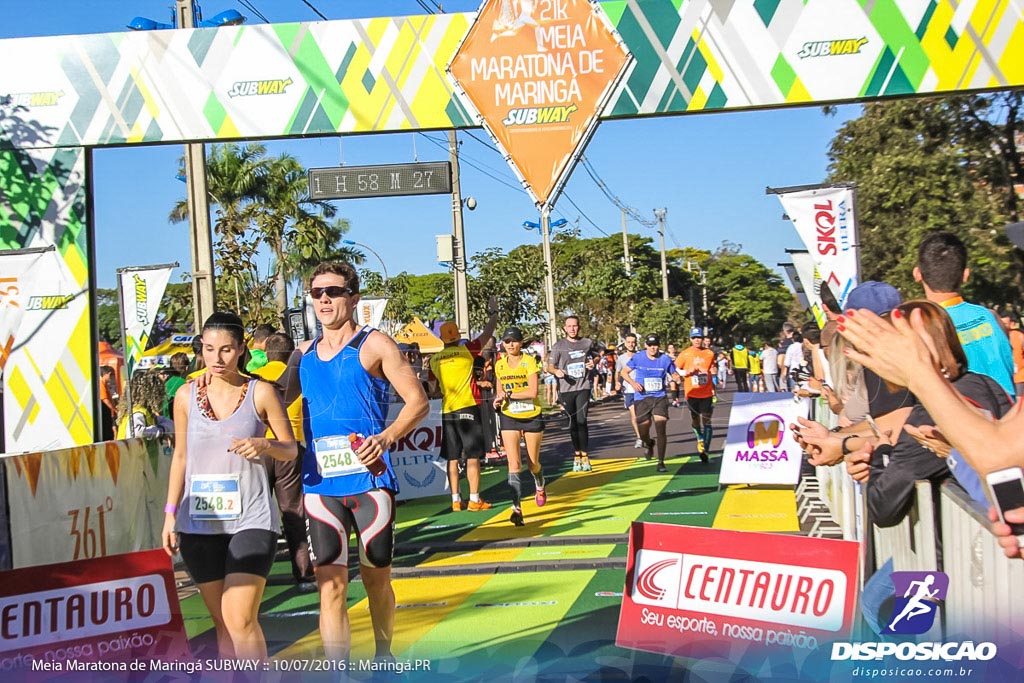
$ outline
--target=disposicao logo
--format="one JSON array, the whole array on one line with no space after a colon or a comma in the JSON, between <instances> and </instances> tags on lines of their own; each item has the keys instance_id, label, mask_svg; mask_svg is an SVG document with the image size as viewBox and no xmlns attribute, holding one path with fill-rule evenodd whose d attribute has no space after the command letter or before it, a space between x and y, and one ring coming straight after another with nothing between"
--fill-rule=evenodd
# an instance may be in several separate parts
<instances>
[{"instance_id":1,"label":"disposicao logo","mask_svg":"<svg viewBox=\"0 0 1024 683\"><path fill-rule=\"evenodd\" d=\"M797 54L799 58L838 56L854 54L860 54L863 47L869 42L867 38L842 39L806 42Z\"/></svg>"},{"instance_id":2,"label":"disposicao logo","mask_svg":"<svg viewBox=\"0 0 1024 683\"><path fill-rule=\"evenodd\" d=\"M780 415L768 413L760 415L750 422L747 431L747 444L749 448L757 448L761 447L778 448L782 441L785 432L784 421Z\"/></svg>"},{"instance_id":3,"label":"disposicao logo","mask_svg":"<svg viewBox=\"0 0 1024 683\"><path fill-rule=\"evenodd\" d=\"M931 629L937 612L938 602L945 599L949 584L949 578L944 572L934 571L905 571L891 573L896 597L891 620L881 632L883 634L922 634Z\"/></svg>"},{"instance_id":4,"label":"disposicao logo","mask_svg":"<svg viewBox=\"0 0 1024 683\"><path fill-rule=\"evenodd\" d=\"M272 79L248 81L240 81L234 83L228 93L229 97L248 96L276 95L285 93L286 89L294 82L290 77L286 79Z\"/></svg>"}]
</instances>

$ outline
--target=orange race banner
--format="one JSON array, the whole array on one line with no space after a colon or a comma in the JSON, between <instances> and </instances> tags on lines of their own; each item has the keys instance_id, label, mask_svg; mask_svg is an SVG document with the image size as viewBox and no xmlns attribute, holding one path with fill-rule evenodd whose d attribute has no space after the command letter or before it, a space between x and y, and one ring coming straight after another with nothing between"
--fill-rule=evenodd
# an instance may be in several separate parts
<instances>
[{"instance_id":1,"label":"orange race banner","mask_svg":"<svg viewBox=\"0 0 1024 683\"><path fill-rule=\"evenodd\" d=\"M582 0L491 0L485 4L449 66L449 73L478 111L490 135L509 158L537 205L548 203L570 170L573 155L588 139L607 98L630 56L611 28L598 4Z\"/></svg>"}]
</instances>

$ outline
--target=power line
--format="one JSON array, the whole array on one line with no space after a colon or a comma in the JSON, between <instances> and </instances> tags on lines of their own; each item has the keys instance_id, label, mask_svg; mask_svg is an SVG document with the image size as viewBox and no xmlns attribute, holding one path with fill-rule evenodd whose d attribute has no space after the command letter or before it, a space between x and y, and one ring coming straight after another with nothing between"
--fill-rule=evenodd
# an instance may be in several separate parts
<instances>
[{"instance_id":1,"label":"power line","mask_svg":"<svg viewBox=\"0 0 1024 683\"><path fill-rule=\"evenodd\" d=\"M318 16L325 21L329 18L323 14L307 0L300 0L308 7Z\"/></svg>"},{"instance_id":2,"label":"power line","mask_svg":"<svg viewBox=\"0 0 1024 683\"><path fill-rule=\"evenodd\" d=\"M252 3L247 0L238 0L238 2L242 7L251 12L261 19L265 23L271 23L269 19L258 10Z\"/></svg>"},{"instance_id":3,"label":"power line","mask_svg":"<svg viewBox=\"0 0 1024 683\"><path fill-rule=\"evenodd\" d=\"M463 154L460 154L460 161L507 187L518 190L523 188L519 185L513 184L491 173L474 163L470 158ZM449 151L448 144L436 140L424 133L420 133L423 137L436 146L446 151Z\"/></svg>"},{"instance_id":4,"label":"power line","mask_svg":"<svg viewBox=\"0 0 1024 683\"><path fill-rule=\"evenodd\" d=\"M648 228L654 228L657 223L653 220L644 218L635 208L627 205L614 194L605 182L599 175L593 165L586 157L581 155L580 160L585 170L608 200L615 206L625 213L635 221Z\"/></svg>"},{"instance_id":5,"label":"power line","mask_svg":"<svg viewBox=\"0 0 1024 683\"><path fill-rule=\"evenodd\" d=\"M584 218L599 232L606 237L611 236L597 225L572 199L567 193L563 192L562 195L580 214Z\"/></svg>"}]
</instances>

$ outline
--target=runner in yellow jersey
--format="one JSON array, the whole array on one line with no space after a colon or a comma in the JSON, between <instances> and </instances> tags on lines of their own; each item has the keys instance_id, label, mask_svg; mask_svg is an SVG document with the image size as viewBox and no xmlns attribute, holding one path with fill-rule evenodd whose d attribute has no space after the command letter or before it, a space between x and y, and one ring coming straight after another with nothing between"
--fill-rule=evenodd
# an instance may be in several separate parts
<instances>
[{"instance_id":1,"label":"runner in yellow jersey","mask_svg":"<svg viewBox=\"0 0 1024 683\"><path fill-rule=\"evenodd\" d=\"M545 483L539 459L544 427L538 395L540 366L532 356L522 353L523 334L519 328L510 327L502 337L505 352L495 365L496 387L495 409L499 411L500 428L508 459L509 479L513 503L510 521L517 526L525 525L521 504L522 490L520 474L522 463L520 448L520 437L526 441L528 467L533 476L535 484L535 502L539 508L546 503Z\"/></svg>"},{"instance_id":2,"label":"runner in yellow jersey","mask_svg":"<svg viewBox=\"0 0 1024 683\"><path fill-rule=\"evenodd\" d=\"M492 296L488 302L489 319L481 335L468 345L464 345L457 325L452 322L445 322L440 329L440 337L445 346L440 352L433 354L430 360L430 368L436 378L442 394L442 425L441 456L446 459L453 511L465 510L480 511L490 509L491 505L480 497L480 464L486 452L480 407L473 392L473 378L474 360L471 348L479 349L492 337L497 319L496 299ZM459 461L465 461L466 478L469 484L470 500L467 506L461 499L459 479Z\"/></svg>"}]
</instances>

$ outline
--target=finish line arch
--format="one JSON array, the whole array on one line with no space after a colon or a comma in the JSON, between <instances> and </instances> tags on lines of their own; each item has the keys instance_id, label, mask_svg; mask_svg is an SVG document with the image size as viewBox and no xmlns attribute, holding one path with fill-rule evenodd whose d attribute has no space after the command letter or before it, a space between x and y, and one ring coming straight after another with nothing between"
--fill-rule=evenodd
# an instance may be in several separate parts
<instances>
[{"instance_id":1,"label":"finish line arch","mask_svg":"<svg viewBox=\"0 0 1024 683\"><path fill-rule=\"evenodd\" d=\"M235 140L478 127L475 113L444 72L473 22L474 13L0 40L0 60L23 68L0 73L0 252L53 245L57 248L54 300L66 300L66 308L25 312L31 339L17 341L4 371L4 436L7 451L34 451L93 442L96 431L94 288L91 192L91 149L103 146ZM1024 15L1006 0L951 3L881 0L864 6L856 0L775 0L744 4L709 0L608 0L599 4L634 57L598 118L609 119L860 101L883 98L1012 88L1024 85Z\"/></svg>"}]
</instances>

